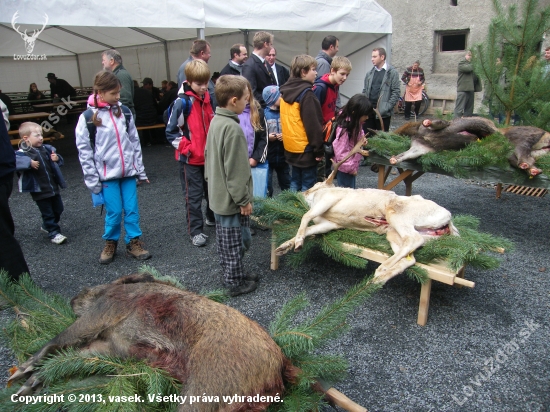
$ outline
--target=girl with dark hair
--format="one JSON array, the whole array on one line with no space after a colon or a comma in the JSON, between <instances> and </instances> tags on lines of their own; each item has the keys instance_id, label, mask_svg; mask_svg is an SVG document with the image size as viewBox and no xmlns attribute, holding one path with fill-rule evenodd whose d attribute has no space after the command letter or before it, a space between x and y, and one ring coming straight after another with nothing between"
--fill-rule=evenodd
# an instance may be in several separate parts
<instances>
[{"instance_id":1,"label":"girl with dark hair","mask_svg":"<svg viewBox=\"0 0 550 412\"><path fill-rule=\"evenodd\" d=\"M144 249L140 237L142 233L139 223L140 219L138 205L136 178L142 181L149 182L144 170L140 141L130 109L119 103L121 84L116 75L109 71L104 70L95 75L93 93L88 99L88 110L81 114L75 132L79 158L83 171L85 184L95 195L102 194L106 211L104 236L106 243L98 261L102 264L108 264L114 259L121 230L121 223L124 219L126 251L127 255L143 261L152 256Z\"/></svg>"},{"instance_id":2,"label":"girl with dark hair","mask_svg":"<svg viewBox=\"0 0 550 412\"><path fill-rule=\"evenodd\" d=\"M355 94L341 110L335 120L336 134L333 144L334 154L333 158L335 163L343 159L364 136L364 132L362 126L369 116L374 115L373 108L367 96L363 94ZM346 187L355 189L356 179L360 163L363 157L369 154L364 150L350 158L339 167L337 174L337 182L339 187Z\"/></svg>"},{"instance_id":3,"label":"girl with dark hair","mask_svg":"<svg viewBox=\"0 0 550 412\"><path fill-rule=\"evenodd\" d=\"M36 83L31 83L29 89L29 93L27 99L28 100L40 100L45 99L45 97L42 92L38 89Z\"/></svg>"}]
</instances>

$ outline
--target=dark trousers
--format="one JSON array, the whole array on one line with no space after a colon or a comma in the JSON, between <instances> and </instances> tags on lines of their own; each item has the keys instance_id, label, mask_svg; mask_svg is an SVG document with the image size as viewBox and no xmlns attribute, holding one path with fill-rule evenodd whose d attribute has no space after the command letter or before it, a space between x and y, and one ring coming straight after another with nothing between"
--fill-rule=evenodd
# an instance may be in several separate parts
<instances>
[{"instance_id":1,"label":"dark trousers","mask_svg":"<svg viewBox=\"0 0 550 412\"><path fill-rule=\"evenodd\" d=\"M8 200L11 194L13 187L13 172L0 177L0 268L6 270L9 276L13 281L17 281L19 277L22 273L29 273L29 269L25 260L20 246L14 236L14 224L10 209Z\"/></svg>"},{"instance_id":2,"label":"dark trousers","mask_svg":"<svg viewBox=\"0 0 550 412\"><path fill-rule=\"evenodd\" d=\"M417 117L418 117L421 101L417 101L411 102L407 101L405 102L404 115L405 119L410 119L411 113L411 108L414 102L414 112Z\"/></svg>"},{"instance_id":3,"label":"dark trousers","mask_svg":"<svg viewBox=\"0 0 550 412\"><path fill-rule=\"evenodd\" d=\"M289 190L290 186L290 166L284 161L279 162L269 162L268 181L268 196L272 198L273 192L273 171L275 171L277 175L278 183L282 191Z\"/></svg>"},{"instance_id":4,"label":"dark trousers","mask_svg":"<svg viewBox=\"0 0 550 412\"><path fill-rule=\"evenodd\" d=\"M47 231L50 238L54 238L60 232L60 228L59 223L61 215L64 209L62 200L60 195L57 194L53 196L48 198L37 200L35 201L41 213L43 222L42 227Z\"/></svg>"},{"instance_id":5,"label":"dark trousers","mask_svg":"<svg viewBox=\"0 0 550 412\"><path fill-rule=\"evenodd\" d=\"M471 117L473 115L474 103L474 91L469 91L467 92L457 92L457 100L456 98L454 113L453 118L467 117Z\"/></svg>"},{"instance_id":6,"label":"dark trousers","mask_svg":"<svg viewBox=\"0 0 550 412\"><path fill-rule=\"evenodd\" d=\"M382 130L381 124L380 123L380 119L375 118L375 116L371 116L364 122L363 127L365 134L369 134L368 129L377 130ZM384 131L387 132L389 131L391 117L384 117L386 118L382 118L382 119L384 126Z\"/></svg>"},{"instance_id":7,"label":"dark trousers","mask_svg":"<svg viewBox=\"0 0 550 412\"><path fill-rule=\"evenodd\" d=\"M203 232L203 225L202 202L204 196L206 199L207 205L206 214L209 221L215 221L213 211L209 208L207 183L204 178L204 166L196 166L180 162L180 179L185 198L186 213L187 219L188 232L190 236L195 236Z\"/></svg>"}]
</instances>

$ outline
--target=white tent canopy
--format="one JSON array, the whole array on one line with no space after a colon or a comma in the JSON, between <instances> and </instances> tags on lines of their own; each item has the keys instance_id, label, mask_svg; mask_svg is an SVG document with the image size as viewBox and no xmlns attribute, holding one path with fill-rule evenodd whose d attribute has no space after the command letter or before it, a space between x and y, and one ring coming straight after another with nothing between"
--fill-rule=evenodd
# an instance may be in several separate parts
<instances>
[{"instance_id":1,"label":"white tent canopy","mask_svg":"<svg viewBox=\"0 0 550 412\"><path fill-rule=\"evenodd\" d=\"M373 0L258 0L254 1L234 0L230 2L195 0L169 0L156 2L144 0L119 0L108 2L93 0L51 0L44 2L21 0L1 0L0 8L0 89L5 92L25 91L35 81L40 89L49 89L49 84L44 76L50 71L75 86L90 86L94 74L101 69L101 51L114 47L122 53L124 65L136 81L150 76L157 85L164 79L175 79L178 68L187 57L192 41L202 35L211 43L212 55L209 64L212 71L221 71L229 58L229 48L235 43L244 43L250 46L255 30L267 30L274 34L278 62L288 66L294 55L305 53L315 56L319 51L322 39L330 33L340 38L340 54L349 57L355 69L342 88L343 95L351 95L361 90L364 73L371 67L370 54L373 47L386 47L390 59L392 21L390 15ZM48 16L44 31L38 34L32 55L45 56L47 60L19 60L28 55L22 36L12 28L12 19L16 16L15 27L29 36L41 30Z\"/></svg>"}]
</instances>

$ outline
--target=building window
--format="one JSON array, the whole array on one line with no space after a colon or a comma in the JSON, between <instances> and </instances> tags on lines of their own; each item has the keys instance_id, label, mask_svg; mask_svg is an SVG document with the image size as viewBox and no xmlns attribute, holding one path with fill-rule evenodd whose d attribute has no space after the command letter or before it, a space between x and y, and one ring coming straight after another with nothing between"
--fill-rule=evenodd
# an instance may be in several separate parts
<instances>
[{"instance_id":1,"label":"building window","mask_svg":"<svg viewBox=\"0 0 550 412\"><path fill-rule=\"evenodd\" d=\"M467 37L470 30L463 30L465 31L440 32L438 33L439 41L439 52L457 51L462 51L466 50L467 44Z\"/></svg>"}]
</instances>

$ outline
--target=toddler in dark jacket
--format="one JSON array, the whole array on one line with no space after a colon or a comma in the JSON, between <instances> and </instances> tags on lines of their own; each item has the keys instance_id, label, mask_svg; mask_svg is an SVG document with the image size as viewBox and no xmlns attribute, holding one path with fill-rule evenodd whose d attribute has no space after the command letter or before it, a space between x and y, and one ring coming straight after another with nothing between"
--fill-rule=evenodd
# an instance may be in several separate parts
<instances>
[{"instance_id":1,"label":"toddler in dark jacket","mask_svg":"<svg viewBox=\"0 0 550 412\"><path fill-rule=\"evenodd\" d=\"M16 156L16 169L19 175L19 192L30 192L41 213L43 222L41 230L47 233L52 243L61 244L65 242L67 238L61 234L59 223L61 215L64 210L59 188L65 188L66 184L59 168L63 163L62 157L57 154L54 147L43 143L42 129L40 125L32 122L24 122L19 129L19 133L21 140Z\"/></svg>"}]
</instances>

